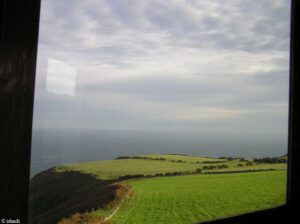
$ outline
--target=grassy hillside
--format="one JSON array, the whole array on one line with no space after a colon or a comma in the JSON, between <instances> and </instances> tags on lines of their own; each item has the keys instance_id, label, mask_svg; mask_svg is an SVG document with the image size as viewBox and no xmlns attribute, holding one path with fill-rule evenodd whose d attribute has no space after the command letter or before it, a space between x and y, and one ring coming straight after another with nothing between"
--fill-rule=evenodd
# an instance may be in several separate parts
<instances>
[{"instance_id":1,"label":"grassy hillside","mask_svg":"<svg viewBox=\"0 0 300 224\"><path fill-rule=\"evenodd\" d=\"M121 176L131 174L129 175L142 174L150 174L171 172L178 171L187 171L194 170L199 167L197 164L175 163L164 161L148 160L136 159L122 159L118 160L113 160L92 162L84 163L72 164L56 167L57 172L70 170L83 172L84 173L91 173L95 175L104 180L113 179L117 178Z\"/></svg>"},{"instance_id":2,"label":"grassy hillside","mask_svg":"<svg viewBox=\"0 0 300 224\"><path fill-rule=\"evenodd\" d=\"M161 173L164 174L169 172L186 171L192 172L199 168L202 169L203 173L208 172L221 172L249 170L272 169L286 169L286 163L266 164L257 164L253 163L250 167L246 162L241 162L237 159L229 160L199 157L176 155L144 155L141 156L123 159L90 162L71 164L66 164L55 168L56 172L74 171L78 171L83 173L92 174L103 180L110 180L119 178L120 176L129 175L136 175L141 174L145 175ZM215 169L203 169L206 166L217 166L220 165L227 165L229 168ZM161 158L165 158L167 160L161 160ZM206 162L213 162L211 163L204 163Z\"/></svg>"},{"instance_id":3,"label":"grassy hillside","mask_svg":"<svg viewBox=\"0 0 300 224\"><path fill-rule=\"evenodd\" d=\"M141 157L150 158L154 158L158 159L159 158L163 158L167 160L168 161L176 161L181 160L185 162L191 162L193 163L209 161L227 161L224 159L212 158L208 157L204 157L192 156L187 155L169 154L149 154L145 155L141 155Z\"/></svg>"},{"instance_id":4,"label":"grassy hillside","mask_svg":"<svg viewBox=\"0 0 300 224\"><path fill-rule=\"evenodd\" d=\"M51 224L56 223L63 218L78 212L82 213L86 211L91 211L98 208L105 210L110 205L117 204L122 198L120 192L125 195L131 188L127 185L117 184L111 185L92 176L78 172L70 171L57 173L52 170L47 170L37 175L31 180L30 193L30 224Z\"/></svg>"},{"instance_id":5,"label":"grassy hillside","mask_svg":"<svg viewBox=\"0 0 300 224\"><path fill-rule=\"evenodd\" d=\"M266 163L264 159L256 161L239 158L208 158L183 155L154 155L145 155L120 157L113 160L100 161L61 165L40 173L31 180L31 223L56 223L61 220L60 224L70 223L75 224L87 220L95 219L95 223L107 223L112 222L117 223L192 223L224 217L277 206L284 203L286 183L286 170L287 164L283 162ZM124 183L124 176L129 176ZM139 175L138 179L131 175ZM242 173L229 173L231 172L244 172ZM251 172L258 170L262 172Z\"/></svg>"},{"instance_id":6,"label":"grassy hillside","mask_svg":"<svg viewBox=\"0 0 300 224\"><path fill-rule=\"evenodd\" d=\"M137 194L134 198L125 202L113 218L116 223L123 223L130 224L141 223L145 224L160 223L192 223L216 219L272 207L278 206L285 203L286 171L270 171L265 172L230 174L200 175L196 175L147 179L129 182Z\"/></svg>"}]
</instances>

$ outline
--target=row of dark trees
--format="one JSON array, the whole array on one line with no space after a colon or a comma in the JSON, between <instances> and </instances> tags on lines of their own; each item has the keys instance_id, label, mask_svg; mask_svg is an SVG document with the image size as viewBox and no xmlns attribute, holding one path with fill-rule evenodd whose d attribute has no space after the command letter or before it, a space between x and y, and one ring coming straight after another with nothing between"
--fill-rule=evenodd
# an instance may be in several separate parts
<instances>
[{"instance_id":1,"label":"row of dark trees","mask_svg":"<svg viewBox=\"0 0 300 224\"><path fill-rule=\"evenodd\" d=\"M178 162L185 163L183 162L187 163L187 161L179 160L170 160L170 162Z\"/></svg>"},{"instance_id":2,"label":"row of dark trees","mask_svg":"<svg viewBox=\"0 0 300 224\"><path fill-rule=\"evenodd\" d=\"M193 174L197 174L202 173L202 170L221 169L229 168L229 166L224 164L220 165L214 166L216 165L205 166L201 169L202 168L197 168L196 170L192 171L178 171L163 173L150 174L146 175L143 174L127 175L120 176L118 179L119 181L131 179L146 178L162 177L167 176L179 176Z\"/></svg>"},{"instance_id":3,"label":"row of dark trees","mask_svg":"<svg viewBox=\"0 0 300 224\"><path fill-rule=\"evenodd\" d=\"M255 158L254 157L253 162L258 163L267 163L271 164L276 163L286 163L287 161L287 159L283 157L275 157L271 158L269 157L265 157L263 158L259 158L261 159ZM150 158L152 157L133 156L121 156L116 158L117 159L141 159L152 160L167 161L167 159L162 157ZM254 164L250 161L242 157L219 157L219 159L221 159L229 161L236 160L238 159L240 163L241 162L246 162L246 166L250 166ZM224 163L224 161L204 161L202 162L198 161L195 163L200 164L200 163L205 164L211 164ZM170 160L170 162L175 162L188 163L188 161L178 160ZM192 162L190 163L194 163L196 162ZM210 168L213 169L215 168Z\"/></svg>"},{"instance_id":4,"label":"row of dark trees","mask_svg":"<svg viewBox=\"0 0 300 224\"><path fill-rule=\"evenodd\" d=\"M224 164L220 165L215 166L217 165L204 166L203 168L204 170L219 169L229 168L229 166Z\"/></svg>"},{"instance_id":5,"label":"row of dark trees","mask_svg":"<svg viewBox=\"0 0 300 224\"><path fill-rule=\"evenodd\" d=\"M260 159L255 158L252 160L256 163L267 163L271 164L276 163L287 163L287 158L279 157L275 157L271 158L269 157L265 157Z\"/></svg>"},{"instance_id":6,"label":"row of dark trees","mask_svg":"<svg viewBox=\"0 0 300 224\"><path fill-rule=\"evenodd\" d=\"M117 157L116 160L121 159L140 159L151 160L155 160L166 161L166 158L161 157L155 158L148 157L136 156L119 156L121 157Z\"/></svg>"},{"instance_id":7,"label":"row of dark trees","mask_svg":"<svg viewBox=\"0 0 300 224\"><path fill-rule=\"evenodd\" d=\"M162 157L151 158L151 157L135 156L122 156L115 158L116 160L123 159L139 159L152 160L167 161L167 159ZM189 162L191 163L195 163L200 164L200 163L205 164L210 164L223 163L226 161L204 161L202 162L199 161L195 162ZM190 163L187 161L181 160L168 160L171 162Z\"/></svg>"},{"instance_id":8,"label":"row of dark trees","mask_svg":"<svg viewBox=\"0 0 300 224\"><path fill-rule=\"evenodd\" d=\"M212 164L222 163L226 162L222 160L223 161L219 161L218 160L214 161L204 161L201 163L206 164Z\"/></svg>"},{"instance_id":9,"label":"row of dark trees","mask_svg":"<svg viewBox=\"0 0 300 224\"><path fill-rule=\"evenodd\" d=\"M202 171L202 169L200 168L198 168L194 171L178 171L163 173L150 174L146 175L143 174L127 175L120 176L118 179L119 181L131 179L146 178L162 177L167 176L179 176L193 174L201 173Z\"/></svg>"},{"instance_id":10,"label":"row of dark trees","mask_svg":"<svg viewBox=\"0 0 300 224\"><path fill-rule=\"evenodd\" d=\"M234 160L239 158L229 157L219 157L219 159L223 159L229 161L231 161Z\"/></svg>"},{"instance_id":11,"label":"row of dark trees","mask_svg":"<svg viewBox=\"0 0 300 224\"><path fill-rule=\"evenodd\" d=\"M283 157L265 157L263 158L255 158L254 157L253 162L258 163L285 163L287 162L287 158ZM219 159L224 159L228 161L237 160L239 160L239 162L246 162L246 165L252 165L251 161L248 160L242 157L219 157Z\"/></svg>"},{"instance_id":12,"label":"row of dark trees","mask_svg":"<svg viewBox=\"0 0 300 224\"><path fill-rule=\"evenodd\" d=\"M239 162L246 162L250 160L248 160L243 157L219 157L219 159L227 160L228 161L239 160Z\"/></svg>"}]
</instances>

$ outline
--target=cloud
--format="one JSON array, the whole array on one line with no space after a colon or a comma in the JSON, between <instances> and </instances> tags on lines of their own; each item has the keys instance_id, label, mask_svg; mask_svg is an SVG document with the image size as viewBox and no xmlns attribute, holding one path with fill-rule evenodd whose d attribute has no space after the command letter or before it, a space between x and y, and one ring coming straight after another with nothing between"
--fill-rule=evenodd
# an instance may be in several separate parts
<instances>
[{"instance_id":1,"label":"cloud","mask_svg":"<svg viewBox=\"0 0 300 224\"><path fill-rule=\"evenodd\" d=\"M71 118L79 120L83 128L97 128L100 123L102 128L144 128L199 129L203 130L210 129L248 129L259 131L272 129L283 132L287 130L289 33L289 19L290 3L284 0L244 1L235 0L219 1L175 0L169 1L151 0L147 1L97 0L84 1L76 0L53 1L44 0L42 4L39 46L35 111L36 117L43 125L61 126L60 120L64 121L66 126L72 126ZM77 72L75 97L70 97L45 94L47 68L46 63L49 57L73 66Z\"/></svg>"}]
</instances>

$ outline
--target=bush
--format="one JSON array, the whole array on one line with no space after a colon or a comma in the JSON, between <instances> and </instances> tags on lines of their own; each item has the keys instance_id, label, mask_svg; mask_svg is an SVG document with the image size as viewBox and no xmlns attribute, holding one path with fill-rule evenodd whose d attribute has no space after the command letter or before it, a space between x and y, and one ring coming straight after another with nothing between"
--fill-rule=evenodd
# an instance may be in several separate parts
<instances>
[{"instance_id":1,"label":"bush","mask_svg":"<svg viewBox=\"0 0 300 224\"><path fill-rule=\"evenodd\" d=\"M224 163L224 161L204 161L201 163L206 164L213 164L220 163Z\"/></svg>"},{"instance_id":2,"label":"bush","mask_svg":"<svg viewBox=\"0 0 300 224\"><path fill-rule=\"evenodd\" d=\"M222 165L218 165L217 168L220 169L229 168L229 166L224 164Z\"/></svg>"},{"instance_id":3,"label":"bush","mask_svg":"<svg viewBox=\"0 0 300 224\"><path fill-rule=\"evenodd\" d=\"M123 187L121 187L114 192L114 200L113 200L106 205L105 206L106 209L112 209L117 207L125 197L130 191L130 187L127 185L120 185Z\"/></svg>"},{"instance_id":4,"label":"bush","mask_svg":"<svg viewBox=\"0 0 300 224\"><path fill-rule=\"evenodd\" d=\"M157 173L153 176L157 177L161 177L166 176L162 173Z\"/></svg>"},{"instance_id":5,"label":"bush","mask_svg":"<svg viewBox=\"0 0 300 224\"><path fill-rule=\"evenodd\" d=\"M86 213L81 214L77 213L73 214L71 217L62 219L62 220L57 223L60 224L83 224L87 223L92 224L100 224L105 223L107 224L112 222L105 222L103 217L98 216L94 215L91 214L86 212Z\"/></svg>"},{"instance_id":6,"label":"bush","mask_svg":"<svg viewBox=\"0 0 300 224\"><path fill-rule=\"evenodd\" d=\"M138 174L134 175L124 175L119 177L118 179L121 180L126 180L130 179L141 178L146 177L142 174Z\"/></svg>"},{"instance_id":7,"label":"bush","mask_svg":"<svg viewBox=\"0 0 300 224\"><path fill-rule=\"evenodd\" d=\"M202 171L202 169L201 168L197 168L196 171L196 173L201 173Z\"/></svg>"},{"instance_id":8,"label":"bush","mask_svg":"<svg viewBox=\"0 0 300 224\"><path fill-rule=\"evenodd\" d=\"M240 158L239 161L240 162L246 162L249 161L244 158Z\"/></svg>"},{"instance_id":9,"label":"bush","mask_svg":"<svg viewBox=\"0 0 300 224\"><path fill-rule=\"evenodd\" d=\"M211 166L205 166L202 168L207 170L208 169L216 169L217 167L213 165L209 165Z\"/></svg>"},{"instance_id":10,"label":"bush","mask_svg":"<svg viewBox=\"0 0 300 224\"><path fill-rule=\"evenodd\" d=\"M286 163L287 161L287 159L285 158L278 158L274 157L274 158L265 157L260 159L254 158L253 160L254 162L259 163L271 163L269 164L276 163Z\"/></svg>"}]
</instances>

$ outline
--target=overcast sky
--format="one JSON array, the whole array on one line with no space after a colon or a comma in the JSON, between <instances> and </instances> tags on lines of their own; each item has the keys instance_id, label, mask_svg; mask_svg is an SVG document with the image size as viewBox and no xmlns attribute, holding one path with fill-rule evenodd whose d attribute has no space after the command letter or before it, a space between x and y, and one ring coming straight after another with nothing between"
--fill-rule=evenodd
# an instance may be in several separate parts
<instances>
[{"instance_id":1,"label":"overcast sky","mask_svg":"<svg viewBox=\"0 0 300 224\"><path fill-rule=\"evenodd\" d=\"M35 127L42 128L120 129L143 130L194 130L201 131L246 133L275 135L286 135L287 129L289 54L289 30L290 2L285 0L120 0L42 0L38 61L35 101Z\"/></svg>"}]
</instances>

